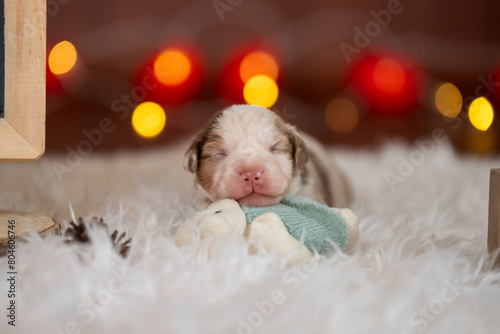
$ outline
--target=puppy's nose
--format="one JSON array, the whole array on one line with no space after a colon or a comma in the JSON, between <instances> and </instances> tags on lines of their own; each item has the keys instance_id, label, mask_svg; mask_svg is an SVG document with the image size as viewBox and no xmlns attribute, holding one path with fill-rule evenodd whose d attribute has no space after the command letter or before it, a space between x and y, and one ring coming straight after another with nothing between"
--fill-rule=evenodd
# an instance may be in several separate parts
<instances>
[{"instance_id":1,"label":"puppy's nose","mask_svg":"<svg viewBox=\"0 0 500 334\"><path fill-rule=\"evenodd\" d=\"M245 171L241 173L242 180L247 183L257 183L261 181L263 173L263 171Z\"/></svg>"}]
</instances>

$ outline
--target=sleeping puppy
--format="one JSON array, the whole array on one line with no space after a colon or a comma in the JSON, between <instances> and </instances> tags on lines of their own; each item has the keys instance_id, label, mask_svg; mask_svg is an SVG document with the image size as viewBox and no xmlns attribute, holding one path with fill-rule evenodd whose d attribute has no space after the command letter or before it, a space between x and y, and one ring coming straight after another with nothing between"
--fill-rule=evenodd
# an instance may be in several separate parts
<instances>
[{"instance_id":1,"label":"sleeping puppy","mask_svg":"<svg viewBox=\"0 0 500 334\"><path fill-rule=\"evenodd\" d=\"M276 113L261 107L249 105L234 105L215 114L204 128L196 137L185 154L184 168L194 174L196 180L195 201L200 208L208 206L212 202L227 198L236 200L241 205L256 207L273 205L278 203L287 195L306 197L331 207L346 207L350 200L350 191L346 180L339 169L319 143L303 133L299 134L293 126L284 122Z\"/></svg>"}]
</instances>

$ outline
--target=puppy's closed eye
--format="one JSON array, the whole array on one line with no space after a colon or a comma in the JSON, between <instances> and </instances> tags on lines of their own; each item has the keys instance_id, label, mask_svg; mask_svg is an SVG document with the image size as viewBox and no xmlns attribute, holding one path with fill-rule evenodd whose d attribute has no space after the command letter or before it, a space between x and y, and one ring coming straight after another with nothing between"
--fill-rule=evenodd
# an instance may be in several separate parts
<instances>
[{"instance_id":1,"label":"puppy's closed eye","mask_svg":"<svg viewBox=\"0 0 500 334\"><path fill-rule=\"evenodd\" d=\"M292 147L287 137L283 136L280 136L274 140L272 145L270 146L269 151L274 154L290 154L292 151Z\"/></svg>"},{"instance_id":2,"label":"puppy's closed eye","mask_svg":"<svg viewBox=\"0 0 500 334\"><path fill-rule=\"evenodd\" d=\"M228 155L226 152L219 150L213 153L214 158L215 157L222 158L229 156Z\"/></svg>"},{"instance_id":3,"label":"puppy's closed eye","mask_svg":"<svg viewBox=\"0 0 500 334\"><path fill-rule=\"evenodd\" d=\"M217 138L207 142L202 149L202 154L201 154L203 158L221 160L228 156L229 154L224 148L222 141L220 137L215 137Z\"/></svg>"},{"instance_id":4,"label":"puppy's closed eye","mask_svg":"<svg viewBox=\"0 0 500 334\"><path fill-rule=\"evenodd\" d=\"M278 144L274 144L269 150L270 152L275 153L286 153L288 151L286 147L284 145Z\"/></svg>"},{"instance_id":5,"label":"puppy's closed eye","mask_svg":"<svg viewBox=\"0 0 500 334\"><path fill-rule=\"evenodd\" d=\"M204 158L211 159L221 160L227 157L229 155L224 151L216 149L207 149L202 153L202 157Z\"/></svg>"}]
</instances>

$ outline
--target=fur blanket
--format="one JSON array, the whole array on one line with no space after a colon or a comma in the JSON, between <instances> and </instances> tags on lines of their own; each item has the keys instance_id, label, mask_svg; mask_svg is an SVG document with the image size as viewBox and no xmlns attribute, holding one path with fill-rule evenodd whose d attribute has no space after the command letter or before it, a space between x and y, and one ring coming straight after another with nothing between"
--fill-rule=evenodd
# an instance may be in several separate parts
<instances>
[{"instance_id":1,"label":"fur blanket","mask_svg":"<svg viewBox=\"0 0 500 334\"><path fill-rule=\"evenodd\" d=\"M391 143L375 151L331 150L341 166L347 173L355 191L355 201L351 208L360 218L360 240L350 252L300 266L286 267L287 260L263 251L253 254L235 238L228 240L212 239L184 248L175 247L172 236L178 225L194 211L190 197L190 176L181 169L184 145L148 152L107 154L94 154L79 161L67 161L68 156L46 156L36 163L0 163L0 209L35 212L58 218L67 223L79 217L102 216L111 230L125 231L132 240L129 256L125 259L115 252L106 232L98 229L90 230L91 245L65 244L62 237L32 235L17 247L16 328L7 324L7 257L0 257L0 333L215 333L475 333L498 333L500 326L500 272L492 270L486 250L489 168L500 166L500 158L457 155L448 145L412 146Z\"/></svg>"}]
</instances>

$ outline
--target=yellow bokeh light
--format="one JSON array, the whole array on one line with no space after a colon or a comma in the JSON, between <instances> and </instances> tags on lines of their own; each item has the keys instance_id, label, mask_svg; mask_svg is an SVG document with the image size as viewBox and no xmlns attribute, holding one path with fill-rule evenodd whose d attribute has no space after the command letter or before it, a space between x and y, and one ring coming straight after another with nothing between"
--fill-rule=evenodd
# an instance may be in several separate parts
<instances>
[{"instance_id":1,"label":"yellow bokeh light","mask_svg":"<svg viewBox=\"0 0 500 334\"><path fill-rule=\"evenodd\" d=\"M67 41L64 41L57 44L50 52L48 61L50 70L53 74L57 75L61 75L66 73L70 71L75 65L77 60L77 53L76 49L73 44Z\"/></svg>"},{"instance_id":2,"label":"yellow bokeh light","mask_svg":"<svg viewBox=\"0 0 500 334\"><path fill-rule=\"evenodd\" d=\"M325 112L325 119L329 127L334 131L338 133L346 133L351 131L357 126L359 119L359 113L357 108L354 102L349 99L345 98L338 98L331 101L327 106Z\"/></svg>"},{"instance_id":3,"label":"yellow bokeh light","mask_svg":"<svg viewBox=\"0 0 500 334\"><path fill-rule=\"evenodd\" d=\"M248 80L244 87L243 95L245 100L248 104L261 106L265 108L269 108L273 106L276 102L278 98L279 92L278 87L276 83L271 77L264 75L256 75Z\"/></svg>"},{"instance_id":4,"label":"yellow bokeh light","mask_svg":"<svg viewBox=\"0 0 500 334\"><path fill-rule=\"evenodd\" d=\"M244 58L240 66L240 76L243 82L245 83L251 78L256 75L260 74L270 76L273 80L277 80L279 72L278 66L274 58L270 55L264 52L257 51L249 54Z\"/></svg>"},{"instance_id":5,"label":"yellow bokeh light","mask_svg":"<svg viewBox=\"0 0 500 334\"><path fill-rule=\"evenodd\" d=\"M184 53L175 49L168 49L161 53L156 59L154 63L154 72L158 81L163 84L169 86L177 86L185 82L188 78L191 72L191 63Z\"/></svg>"},{"instance_id":6,"label":"yellow bokeh light","mask_svg":"<svg viewBox=\"0 0 500 334\"><path fill-rule=\"evenodd\" d=\"M482 131L486 131L492 123L494 118L494 112L493 108L491 104L487 99L483 97L479 97L472 102L469 107L469 118L474 127Z\"/></svg>"},{"instance_id":7,"label":"yellow bokeh light","mask_svg":"<svg viewBox=\"0 0 500 334\"><path fill-rule=\"evenodd\" d=\"M150 102L144 102L137 106L132 116L132 125L135 131L141 136L147 138L151 138L155 137L160 134L163 130L165 126L166 122L166 116L164 111L162 107L156 103Z\"/></svg>"},{"instance_id":8,"label":"yellow bokeh light","mask_svg":"<svg viewBox=\"0 0 500 334\"><path fill-rule=\"evenodd\" d=\"M458 116L462 108L463 104L463 100L460 91L456 86L451 83L445 83L440 85L435 94L435 105L439 112L445 116L450 118L454 118Z\"/></svg>"}]
</instances>

